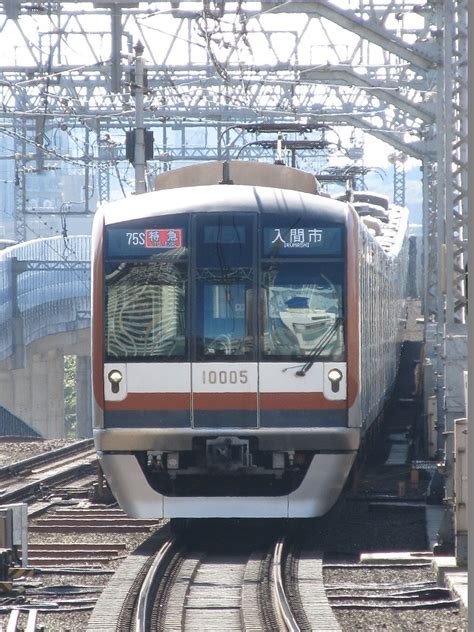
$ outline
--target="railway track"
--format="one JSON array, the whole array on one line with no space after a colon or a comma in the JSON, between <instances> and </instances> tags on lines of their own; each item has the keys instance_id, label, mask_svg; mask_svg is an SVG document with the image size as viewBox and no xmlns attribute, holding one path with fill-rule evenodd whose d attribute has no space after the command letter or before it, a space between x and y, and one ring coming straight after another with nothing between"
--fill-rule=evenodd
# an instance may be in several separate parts
<instances>
[{"instance_id":1,"label":"railway track","mask_svg":"<svg viewBox=\"0 0 474 632\"><path fill-rule=\"evenodd\" d=\"M135 578L131 579L131 564L124 569L119 581L123 596L123 603L117 604L117 584L105 590L89 622L88 631L121 631L148 632L176 630L192 631L203 629L250 631L265 630L287 630L293 632L312 629L340 630L326 597L322 579L322 560L319 556L319 577L313 574L317 565L313 555L311 573L306 566L307 560L302 560L289 539L280 536L261 544L237 542L227 538L216 545L208 541L190 542L184 537L171 537L162 542L157 552L149 551L137 565ZM103 611L109 613L108 619L102 616ZM127 577L130 581L124 586Z\"/></svg>"},{"instance_id":2,"label":"railway track","mask_svg":"<svg viewBox=\"0 0 474 632\"><path fill-rule=\"evenodd\" d=\"M96 632L215 629L220 630L353 630L355 620L360 629L410 629L410 622L423 621L425 629L434 629L433 622L444 624L456 622L458 630L464 630L457 603L448 592L435 584L429 561L416 557L405 565L363 561L357 552L387 548L387 539L397 550L397 540L404 533L416 534L421 510L411 505L392 507L358 499L350 501L350 510L314 523L309 530L299 532L295 526L284 542L281 537L282 525L245 527L242 521L224 529L211 521L202 521L202 527L187 529L170 543L169 526L129 520L118 508L89 504L87 490L75 474L63 483L38 485L30 490L31 497L48 489L48 498L29 505L29 517L37 514L30 524L30 564L38 570L43 585L36 590L30 586L14 605L6 599L0 613L0 630L34 630L34 623L55 629L78 629ZM5 468L0 469L0 491L9 481L31 483L33 478L45 474L48 466L35 458L20 469L17 463L10 480ZM64 459L60 465L48 454L51 466L56 470L71 465L73 456L62 451ZM318 547L333 553L324 562ZM74 583L64 593L60 587L65 581ZM379 547L380 534L388 534ZM158 528L150 539L150 530Z\"/></svg>"},{"instance_id":3,"label":"railway track","mask_svg":"<svg viewBox=\"0 0 474 632\"><path fill-rule=\"evenodd\" d=\"M121 510L105 508L82 501L82 507L72 508L58 506L50 509L40 517L34 519L30 525L30 538L27 570L20 569L11 589L2 595L0 590L0 631L11 632L28 629L28 622L34 615L46 630L85 629L89 616L109 578L113 577L118 565L134 550L129 546L135 541L135 546L150 534L150 530L156 527L156 522L136 520L126 517Z\"/></svg>"},{"instance_id":4,"label":"railway track","mask_svg":"<svg viewBox=\"0 0 474 632\"><path fill-rule=\"evenodd\" d=\"M87 632L144 632L214 630L254 632L259 631L351 631L355 621L360 622L359 629L408 629L414 621L426 621L428 630L434 620L450 621L458 614L458 605L447 590L436 585L436 579L431 572L429 555L416 554L384 564L380 560L340 558L325 559L322 551L317 549L324 541L313 531L294 529L283 537L276 529L243 528L241 523L216 530L207 523L172 537L167 527L161 529L133 555L126 559L103 592L88 622Z\"/></svg>"},{"instance_id":5,"label":"railway track","mask_svg":"<svg viewBox=\"0 0 474 632\"><path fill-rule=\"evenodd\" d=\"M28 567L24 569L17 565L9 569L7 581L0 583L0 628L1 632L34 631L41 625L45 630L85 629L89 617L105 584L125 557L158 526L156 521L143 521L130 519L115 505L94 504L90 500L95 480L96 455L91 440L85 440L20 461L0 469L0 503L28 502Z\"/></svg>"},{"instance_id":6,"label":"railway track","mask_svg":"<svg viewBox=\"0 0 474 632\"><path fill-rule=\"evenodd\" d=\"M0 504L31 500L43 489L66 482L86 473L92 473L97 461L92 439L86 439L61 448L25 459L13 464L0 468Z\"/></svg>"}]
</instances>

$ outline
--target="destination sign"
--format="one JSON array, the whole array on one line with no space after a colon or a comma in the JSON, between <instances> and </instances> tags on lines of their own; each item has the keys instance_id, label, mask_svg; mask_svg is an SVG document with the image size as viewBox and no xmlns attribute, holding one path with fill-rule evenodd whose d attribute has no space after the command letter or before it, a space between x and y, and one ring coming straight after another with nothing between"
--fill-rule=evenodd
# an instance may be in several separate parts
<instances>
[{"instance_id":1,"label":"destination sign","mask_svg":"<svg viewBox=\"0 0 474 632\"><path fill-rule=\"evenodd\" d=\"M294 257L323 255L338 256L342 255L343 238L342 227L318 227L280 227L264 228L263 241L263 246L264 256L296 256Z\"/></svg>"},{"instance_id":2,"label":"destination sign","mask_svg":"<svg viewBox=\"0 0 474 632\"><path fill-rule=\"evenodd\" d=\"M111 227L107 229L106 246L107 257L133 257L148 256L162 252L177 250L184 246L184 230L181 228L147 228L136 230L132 228L117 228Z\"/></svg>"}]
</instances>

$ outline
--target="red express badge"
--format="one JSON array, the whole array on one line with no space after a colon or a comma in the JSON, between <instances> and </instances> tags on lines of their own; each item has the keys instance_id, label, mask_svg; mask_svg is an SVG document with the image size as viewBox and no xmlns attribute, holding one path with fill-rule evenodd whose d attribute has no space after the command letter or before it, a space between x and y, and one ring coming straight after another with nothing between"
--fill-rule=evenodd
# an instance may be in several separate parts
<instances>
[{"instance_id":1,"label":"red express badge","mask_svg":"<svg viewBox=\"0 0 474 632\"><path fill-rule=\"evenodd\" d=\"M182 245L182 229L147 229L145 232L145 248L180 248Z\"/></svg>"}]
</instances>

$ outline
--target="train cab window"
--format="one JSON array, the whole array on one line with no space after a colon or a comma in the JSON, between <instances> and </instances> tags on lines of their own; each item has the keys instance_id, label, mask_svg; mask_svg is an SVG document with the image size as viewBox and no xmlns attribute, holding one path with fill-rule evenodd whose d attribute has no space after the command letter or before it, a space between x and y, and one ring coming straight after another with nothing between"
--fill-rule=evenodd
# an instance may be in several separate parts
<instances>
[{"instance_id":1,"label":"train cab window","mask_svg":"<svg viewBox=\"0 0 474 632\"><path fill-rule=\"evenodd\" d=\"M344 360L343 295L343 265L339 263L285 261L279 262L264 263L262 271L261 307L262 311L262 339L261 344L263 360L298 360L311 355L321 359Z\"/></svg>"},{"instance_id":2,"label":"train cab window","mask_svg":"<svg viewBox=\"0 0 474 632\"><path fill-rule=\"evenodd\" d=\"M195 291L195 352L197 361L249 360L255 357L254 324L256 318L253 313L254 305L252 298L254 294L254 234L253 227L255 220L250 214L235 214L229 217L212 214L196 218Z\"/></svg>"},{"instance_id":3,"label":"train cab window","mask_svg":"<svg viewBox=\"0 0 474 632\"><path fill-rule=\"evenodd\" d=\"M153 257L144 262L109 262L105 263L106 293L106 356L108 360L162 361L184 360L186 352L186 307L187 265Z\"/></svg>"}]
</instances>

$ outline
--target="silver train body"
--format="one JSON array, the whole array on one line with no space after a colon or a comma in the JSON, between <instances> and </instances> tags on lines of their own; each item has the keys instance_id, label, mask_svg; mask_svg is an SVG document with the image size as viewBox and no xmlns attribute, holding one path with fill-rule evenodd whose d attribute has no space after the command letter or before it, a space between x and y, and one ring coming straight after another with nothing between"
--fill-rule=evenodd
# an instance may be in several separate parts
<instances>
[{"instance_id":1,"label":"silver train body","mask_svg":"<svg viewBox=\"0 0 474 632\"><path fill-rule=\"evenodd\" d=\"M320 194L314 176L281 166L235 162L186 167L157 177L156 191L104 205L96 214L93 233L93 291L92 336L95 442L102 468L119 503L130 516L149 518L237 517L296 518L324 515L338 499L365 434L380 412L393 385L397 370L400 324L404 311L407 209L390 207L384 197L358 193L353 204Z\"/></svg>"}]
</instances>

